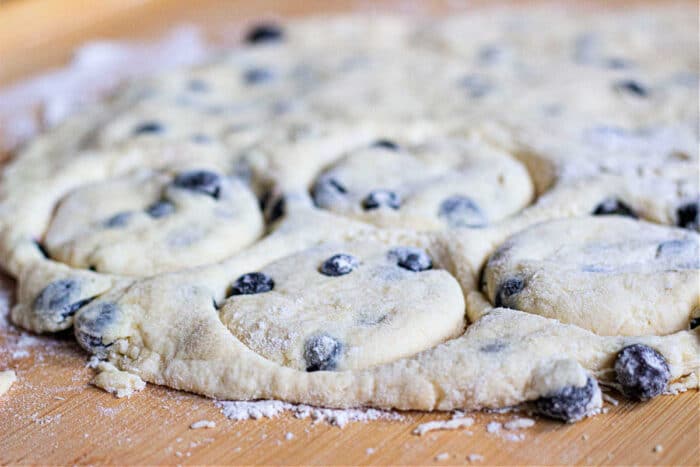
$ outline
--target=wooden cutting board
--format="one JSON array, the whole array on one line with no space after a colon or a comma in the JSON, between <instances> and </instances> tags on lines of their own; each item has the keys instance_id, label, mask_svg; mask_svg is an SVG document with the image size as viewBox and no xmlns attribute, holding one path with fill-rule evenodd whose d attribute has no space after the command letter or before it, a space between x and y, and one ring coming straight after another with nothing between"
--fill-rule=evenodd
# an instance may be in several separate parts
<instances>
[{"instance_id":1,"label":"wooden cutting board","mask_svg":"<svg viewBox=\"0 0 700 467\"><path fill-rule=\"evenodd\" d=\"M697 465L700 458L700 395L694 391L674 397L662 397L644 404L606 404L607 413L571 426L539 419L534 427L517 431L486 432L486 424L492 421L505 422L517 417L513 414L475 414L473 427L417 437L411 433L418 423L449 417L445 414L404 413L401 421L352 422L342 429L287 414L278 418L235 422L225 419L210 399L153 386L129 399L118 399L88 384L93 372L85 367L86 357L68 335L43 337L23 333L6 322L7 306L12 304L13 281L0 275L0 369L13 368L20 378L7 395L0 398L0 464L94 464L98 463L151 464L467 464L469 454L483 455L483 460L472 459L474 464L654 464ZM413 2L327 1L266 1L200 0L196 2L149 0L102 0L98 2L71 0L0 0L0 86L66 61L77 44L95 38L156 37L172 25L185 21L205 27L213 37L231 29L230 25L261 16L284 16L318 12L398 8L419 13L444 11L460 2L450 1ZM215 428L193 430L189 425L202 419L216 422Z\"/></svg>"}]
</instances>

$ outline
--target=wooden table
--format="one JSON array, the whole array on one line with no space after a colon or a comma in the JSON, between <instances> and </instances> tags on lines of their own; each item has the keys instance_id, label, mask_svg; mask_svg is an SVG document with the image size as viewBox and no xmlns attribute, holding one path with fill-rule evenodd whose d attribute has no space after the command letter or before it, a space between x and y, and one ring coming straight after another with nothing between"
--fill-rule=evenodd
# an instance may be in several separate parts
<instances>
[{"instance_id":1,"label":"wooden table","mask_svg":"<svg viewBox=\"0 0 700 467\"><path fill-rule=\"evenodd\" d=\"M152 386L129 399L118 399L88 384L93 372L85 367L86 357L69 336L39 337L23 333L7 323L3 292L12 293L15 283L0 275L0 369L14 368L20 379L0 401L0 464L30 463L55 464L96 463L149 464L466 464L471 453L484 456L480 464L567 464L572 463L697 465L700 458L700 395L694 391L674 397L662 397L645 404L606 405L610 412L571 426L539 419L534 427L511 433L524 435L518 442L485 430L489 421L505 422L516 417L512 414L475 414L476 423L471 427L454 431L430 433L422 437L410 434L417 424L430 420L448 418L446 414L405 413L402 421L353 422L342 429L286 415L270 420L233 422L224 418L210 400L194 395ZM331 1L307 1L266 2L209 0L194 2L107 0L97 2L73 0L11 0L0 7L0 84L5 84L42 69L63 63L76 45L88 39L102 37L154 37L181 20L206 26L212 35L220 34L231 21L239 22L260 15L297 15L312 11L336 11L366 7L369 2ZM448 2L435 1L426 5L403 1L401 7L440 11ZM192 430L189 424L203 419L216 421L215 428ZM383 2L371 8L390 8L398 2Z\"/></svg>"}]
</instances>

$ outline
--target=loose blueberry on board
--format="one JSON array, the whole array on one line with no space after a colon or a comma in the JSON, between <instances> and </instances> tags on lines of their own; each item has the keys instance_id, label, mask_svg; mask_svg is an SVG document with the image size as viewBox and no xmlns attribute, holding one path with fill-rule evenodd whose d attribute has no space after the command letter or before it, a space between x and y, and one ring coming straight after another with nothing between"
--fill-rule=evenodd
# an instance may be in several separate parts
<instances>
[{"instance_id":1,"label":"loose blueberry on board","mask_svg":"<svg viewBox=\"0 0 700 467\"><path fill-rule=\"evenodd\" d=\"M588 377L586 385L582 387L567 386L551 394L535 400L533 404L536 412L541 415L567 422L575 422L586 416L589 409L589 406L598 390L597 383L592 377Z\"/></svg>"},{"instance_id":2,"label":"loose blueberry on board","mask_svg":"<svg viewBox=\"0 0 700 467\"><path fill-rule=\"evenodd\" d=\"M115 228L124 227L128 222L132 215L132 212L122 212L117 214L116 214L111 217L104 222L104 226L108 228Z\"/></svg>"},{"instance_id":3,"label":"loose blueberry on board","mask_svg":"<svg viewBox=\"0 0 700 467\"><path fill-rule=\"evenodd\" d=\"M259 84L270 81L274 78L274 74L269 69L257 67L245 71L243 77L244 81L248 84Z\"/></svg>"},{"instance_id":4,"label":"loose blueberry on board","mask_svg":"<svg viewBox=\"0 0 700 467\"><path fill-rule=\"evenodd\" d=\"M314 185L312 192L314 203L317 207L323 208L332 205L334 199L339 196L347 193L347 189L336 179L328 177L325 177L318 180Z\"/></svg>"},{"instance_id":5,"label":"loose blueberry on board","mask_svg":"<svg viewBox=\"0 0 700 467\"><path fill-rule=\"evenodd\" d=\"M277 25L270 23L259 24L249 31L245 38L245 42L252 44L281 41L284 35L282 29Z\"/></svg>"},{"instance_id":6,"label":"loose blueberry on board","mask_svg":"<svg viewBox=\"0 0 700 467\"><path fill-rule=\"evenodd\" d=\"M381 148L393 151L397 151L400 149L399 148L398 144L393 141L386 139L380 139L372 143L371 147L377 148Z\"/></svg>"},{"instance_id":7,"label":"loose blueberry on board","mask_svg":"<svg viewBox=\"0 0 700 467\"><path fill-rule=\"evenodd\" d=\"M511 298L523 290L525 286L525 283L523 279L519 277L513 277L507 279L498 287L494 302L495 307L510 307Z\"/></svg>"},{"instance_id":8,"label":"loose blueberry on board","mask_svg":"<svg viewBox=\"0 0 700 467\"><path fill-rule=\"evenodd\" d=\"M221 188L221 177L217 174L213 172L205 170L197 170L182 173L177 175L174 179L173 184L177 187L205 194L216 199L219 197Z\"/></svg>"},{"instance_id":9,"label":"loose blueberry on board","mask_svg":"<svg viewBox=\"0 0 700 467\"><path fill-rule=\"evenodd\" d=\"M94 297L81 298L81 288L79 282L73 279L61 279L51 283L42 290L36 298L33 304L34 312L38 315L59 324L63 322L69 317L75 314L77 310L84 306L91 301Z\"/></svg>"},{"instance_id":10,"label":"loose blueberry on board","mask_svg":"<svg viewBox=\"0 0 700 467\"><path fill-rule=\"evenodd\" d=\"M355 270L359 265L359 261L354 256L347 254L340 253L332 256L324 261L320 267L319 272L324 275L334 277L345 275Z\"/></svg>"},{"instance_id":11,"label":"loose blueberry on board","mask_svg":"<svg viewBox=\"0 0 700 467\"><path fill-rule=\"evenodd\" d=\"M371 192L362 200L361 204L364 210L370 210L377 209L381 207L387 207L396 210L400 208L401 202L401 198L396 192L383 189L378 189Z\"/></svg>"},{"instance_id":12,"label":"loose blueberry on board","mask_svg":"<svg viewBox=\"0 0 700 467\"><path fill-rule=\"evenodd\" d=\"M105 342L103 335L106 327L114 322L118 313L118 306L110 302L99 302L88 307L81 311L76 317L74 325L75 337L81 347L90 352L99 356L105 356L108 348L113 344L110 342Z\"/></svg>"},{"instance_id":13,"label":"loose blueberry on board","mask_svg":"<svg viewBox=\"0 0 700 467\"><path fill-rule=\"evenodd\" d=\"M633 95L637 97L646 97L650 94L647 88L636 81L632 80L623 80L621 81L617 81L613 86L616 91L625 93Z\"/></svg>"},{"instance_id":14,"label":"loose blueberry on board","mask_svg":"<svg viewBox=\"0 0 700 467\"><path fill-rule=\"evenodd\" d=\"M700 226L700 221L698 217L698 209L700 201L697 201L686 203L678 207L676 212L677 218L677 225L682 228L698 230Z\"/></svg>"},{"instance_id":15,"label":"loose blueberry on board","mask_svg":"<svg viewBox=\"0 0 700 467\"><path fill-rule=\"evenodd\" d=\"M133 129L132 134L136 136L136 135L157 134L163 132L164 128L160 123L152 121L147 122L143 122L138 125Z\"/></svg>"},{"instance_id":16,"label":"loose blueberry on board","mask_svg":"<svg viewBox=\"0 0 700 467\"><path fill-rule=\"evenodd\" d=\"M595 208L592 214L595 215L617 215L630 217L634 219L639 218L632 208L617 198L607 198L599 203Z\"/></svg>"},{"instance_id":17,"label":"loose blueberry on board","mask_svg":"<svg viewBox=\"0 0 700 467\"><path fill-rule=\"evenodd\" d=\"M343 344L336 339L326 334L321 334L310 337L306 342L304 348L304 359L306 363L306 372L325 371L331 371L336 369L343 350Z\"/></svg>"},{"instance_id":18,"label":"loose blueberry on board","mask_svg":"<svg viewBox=\"0 0 700 467\"><path fill-rule=\"evenodd\" d=\"M455 195L445 199L440 205L438 212L438 216L446 221L449 226L454 227L484 227L488 222L484 214L477 204L471 198L461 195Z\"/></svg>"},{"instance_id":19,"label":"loose blueberry on board","mask_svg":"<svg viewBox=\"0 0 700 467\"><path fill-rule=\"evenodd\" d=\"M614 367L617 380L622 387L623 394L632 399L644 401L659 395L664 391L670 379L670 370L664 357L654 349L642 344L633 344L622 349L617 355Z\"/></svg>"},{"instance_id":20,"label":"loose blueberry on board","mask_svg":"<svg viewBox=\"0 0 700 467\"><path fill-rule=\"evenodd\" d=\"M146 208L146 212L150 217L155 218L161 218L172 214L175 210L174 204L168 201L163 200L154 203Z\"/></svg>"},{"instance_id":21,"label":"loose blueberry on board","mask_svg":"<svg viewBox=\"0 0 700 467\"><path fill-rule=\"evenodd\" d=\"M234 282L231 289L230 296L241 295L246 295L264 293L270 291L274 288L274 280L264 273L258 272L250 272L242 275Z\"/></svg>"},{"instance_id":22,"label":"loose blueberry on board","mask_svg":"<svg viewBox=\"0 0 700 467\"><path fill-rule=\"evenodd\" d=\"M424 249L413 247L398 247L391 249L388 253L389 259L396 262L399 267L412 271L417 272L428 270L433 267L432 260Z\"/></svg>"}]
</instances>

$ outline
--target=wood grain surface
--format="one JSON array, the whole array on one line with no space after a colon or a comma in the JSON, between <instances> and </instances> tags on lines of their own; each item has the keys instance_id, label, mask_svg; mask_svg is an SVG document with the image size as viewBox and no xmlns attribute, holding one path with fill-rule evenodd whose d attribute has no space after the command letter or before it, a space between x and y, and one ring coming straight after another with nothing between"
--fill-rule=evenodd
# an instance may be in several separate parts
<instances>
[{"instance_id":1,"label":"wood grain surface","mask_svg":"<svg viewBox=\"0 0 700 467\"><path fill-rule=\"evenodd\" d=\"M118 399L89 385L93 372L85 367L87 357L73 341L70 334L48 337L26 334L7 323L7 310L13 301L14 281L0 275L0 369L14 369L20 378L7 395L0 397L0 464L354 464L468 464L470 453L484 456L472 464L635 464L698 465L700 454L700 396L697 391L640 404L606 405L607 413L571 426L539 419L533 428L489 434L485 426L492 421L507 422L516 414L475 414L475 426L448 432L435 432L419 437L411 433L418 423L450 417L446 414L405 413L401 421L352 422L342 429L286 414L278 418L236 422L226 419L209 399L152 385L130 399ZM66 61L77 44L96 38L154 38L174 25L185 21L205 27L212 37L239 32L241 24L253 18L336 11L379 9L412 11L421 14L454 8L455 1L408 2L334 1L264 1L202 0L195 2L152 0L15 0L0 3L0 86ZM192 430L190 424L200 420L214 420L216 428ZM467 2L469 6L486 2ZM615 2L616 7L630 2Z\"/></svg>"}]
</instances>

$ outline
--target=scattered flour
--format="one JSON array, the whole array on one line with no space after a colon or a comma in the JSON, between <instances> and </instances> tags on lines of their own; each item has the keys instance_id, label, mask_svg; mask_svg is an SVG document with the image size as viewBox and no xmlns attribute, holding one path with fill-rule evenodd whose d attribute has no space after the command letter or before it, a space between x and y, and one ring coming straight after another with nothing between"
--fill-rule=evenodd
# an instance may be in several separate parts
<instances>
[{"instance_id":1,"label":"scattered flour","mask_svg":"<svg viewBox=\"0 0 700 467\"><path fill-rule=\"evenodd\" d=\"M467 457L467 461L471 463L478 462L480 462L484 460L484 458L482 455L478 454L469 454Z\"/></svg>"},{"instance_id":2,"label":"scattered flour","mask_svg":"<svg viewBox=\"0 0 700 467\"><path fill-rule=\"evenodd\" d=\"M435 461L443 461L448 460L450 456L449 453L441 453L436 456L435 457Z\"/></svg>"},{"instance_id":3,"label":"scattered flour","mask_svg":"<svg viewBox=\"0 0 700 467\"><path fill-rule=\"evenodd\" d=\"M605 393L602 394L602 399L606 402L607 402L614 406L618 406L619 405L619 401L611 396Z\"/></svg>"},{"instance_id":4,"label":"scattered flour","mask_svg":"<svg viewBox=\"0 0 700 467\"><path fill-rule=\"evenodd\" d=\"M288 441L292 441L290 440L294 439L294 434L290 432L287 432L285 436L285 439Z\"/></svg>"},{"instance_id":5,"label":"scattered flour","mask_svg":"<svg viewBox=\"0 0 700 467\"><path fill-rule=\"evenodd\" d=\"M363 422L382 419L387 420L400 420L404 418L399 414L375 409L335 409L319 408L306 405L297 405L275 400L266 400L262 401L218 401L214 403L220 408L223 415L232 420L243 420L264 418L275 418L285 411L293 412L296 418L303 419L310 418L315 422L324 422L340 428L351 422Z\"/></svg>"},{"instance_id":6,"label":"scattered flour","mask_svg":"<svg viewBox=\"0 0 700 467\"><path fill-rule=\"evenodd\" d=\"M376 450L373 448L370 447L365 450L366 455L369 456L374 454Z\"/></svg>"},{"instance_id":7,"label":"scattered flour","mask_svg":"<svg viewBox=\"0 0 700 467\"><path fill-rule=\"evenodd\" d=\"M212 428L216 427L216 423L214 421L206 420L201 420L191 424L190 427L191 429Z\"/></svg>"},{"instance_id":8,"label":"scattered flour","mask_svg":"<svg viewBox=\"0 0 700 467\"><path fill-rule=\"evenodd\" d=\"M493 421L489 423L488 424L486 428L486 429L488 433L499 433L502 427L502 423Z\"/></svg>"},{"instance_id":9,"label":"scattered flour","mask_svg":"<svg viewBox=\"0 0 700 467\"><path fill-rule=\"evenodd\" d=\"M663 446L661 444L657 444L653 449L653 452L658 453L664 452L663 451Z\"/></svg>"},{"instance_id":10,"label":"scattered flour","mask_svg":"<svg viewBox=\"0 0 700 467\"><path fill-rule=\"evenodd\" d=\"M527 418L517 418L504 424L504 427L508 430L516 430L524 428L528 428L535 425L535 420Z\"/></svg>"},{"instance_id":11,"label":"scattered flour","mask_svg":"<svg viewBox=\"0 0 700 467\"><path fill-rule=\"evenodd\" d=\"M432 421L421 424L413 430L413 434L421 436L431 431L444 430L452 430L472 426L474 422L473 418L467 417L460 417L445 421Z\"/></svg>"}]
</instances>

